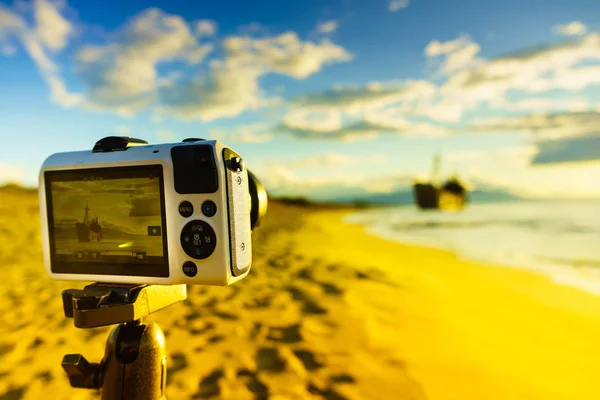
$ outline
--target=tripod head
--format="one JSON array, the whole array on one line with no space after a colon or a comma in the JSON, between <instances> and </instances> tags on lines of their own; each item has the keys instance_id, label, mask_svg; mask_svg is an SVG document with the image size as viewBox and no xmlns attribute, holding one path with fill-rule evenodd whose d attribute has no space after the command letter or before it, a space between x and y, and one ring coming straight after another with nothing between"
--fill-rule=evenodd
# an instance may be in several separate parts
<instances>
[{"instance_id":1,"label":"tripod head","mask_svg":"<svg viewBox=\"0 0 600 400\"><path fill-rule=\"evenodd\" d=\"M143 285L96 283L86 286L83 290L75 289L68 289L62 292L63 306L66 317L74 319L74 325L79 328L90 328L137 321L154 312L183 300L187 297L186 285L182 284L176 285Z\"/></svg>"},{"instance_id":2,"label":"tripod head","mask_svg":"<svg viewBox=\"0 0 600 400\"><path fill-rule=\"evenodd\" d=\"M68 375L71 386L77 388L102 389L102 399L165 399L166 379L166 341L163 333L156 323L143 324L141 319L152 313L187 298L186 285L182 284L169 286L155 285L95 284L87 285L84 289L70 289L63 291L62 296L65 316L74 319L75 326L79 328L90 328L118 324L111 332L107 341L103 360L99 363L89 363L81 354L69 354L64 356L62 366Z\"/></svg>"}]
</instances>

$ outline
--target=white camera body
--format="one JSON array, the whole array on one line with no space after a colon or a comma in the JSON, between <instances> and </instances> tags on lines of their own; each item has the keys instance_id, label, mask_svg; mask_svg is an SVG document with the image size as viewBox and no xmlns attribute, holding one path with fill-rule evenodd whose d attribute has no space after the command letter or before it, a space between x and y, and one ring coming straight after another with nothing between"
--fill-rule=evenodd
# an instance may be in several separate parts
<instances>
[{"instance_id":1,"label":"white camera body","mask_svg":"<svg viewBox=\"0 0 600 400\"><path fill-rule=\"evenodd\" d=\"M188 139L181 143L150 145L137 139L110 137L98 142L93 150L53 154L45 160L39 175L39 193L45 268L52 279L119 283L228 285L246 276L251 266L252 256L249 183L247 170L240 156L220 142Z\"/></svg>"}]
</instances>

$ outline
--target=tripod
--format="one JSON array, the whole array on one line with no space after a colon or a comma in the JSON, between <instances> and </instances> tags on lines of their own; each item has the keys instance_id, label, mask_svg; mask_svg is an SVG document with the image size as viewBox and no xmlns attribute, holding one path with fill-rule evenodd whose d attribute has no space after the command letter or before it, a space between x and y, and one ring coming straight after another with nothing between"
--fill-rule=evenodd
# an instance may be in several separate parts
<instances>
[{"instance_id":1,"label":"tripod","mask_svg":"<svg viewBox=\"0 0 600 400\"><path fill-rule=\"evenodd\" d=\"M90 328L118 324L111 332L107 340L103 360L99 363L89 363L81 354L68 354L63 357L62 366L68 375L71 386L77 388L101 389L101 399L106 400L128 400L135 399L162 400L166 399L166 350L164 333L156 323L144 324L142 318L156 311L183 300L187 297L185 284L171 286L110 284L95 283L87 286L83 290L69 289L62 292L63 305L66 317L74 319L74 325L79 328Z\"/></svg>"}]
</instances>

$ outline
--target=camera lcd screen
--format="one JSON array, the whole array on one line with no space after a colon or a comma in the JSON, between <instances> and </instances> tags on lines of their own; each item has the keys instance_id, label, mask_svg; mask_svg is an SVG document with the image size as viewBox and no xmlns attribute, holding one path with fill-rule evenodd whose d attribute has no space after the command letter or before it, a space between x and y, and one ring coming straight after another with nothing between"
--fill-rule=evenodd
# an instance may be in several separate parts
<instances>
[{"instance_id":1,"label":"camera lcd screen","mask_svg":"<svg viewBox=\"0 0 600 400\"><path fill-rule=\"evenodd\" d=\"M123 167L45 172L52 271L56 273L169 277L165 218L163 173L160 165L147 166Z\"/></svg>"}]
</instances>

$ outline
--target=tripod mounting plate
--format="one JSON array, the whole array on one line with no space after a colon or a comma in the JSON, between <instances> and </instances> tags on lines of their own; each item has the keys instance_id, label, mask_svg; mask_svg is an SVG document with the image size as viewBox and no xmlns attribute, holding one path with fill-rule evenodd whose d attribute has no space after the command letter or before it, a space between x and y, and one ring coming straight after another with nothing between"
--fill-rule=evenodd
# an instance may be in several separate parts
<instances>
[{"instance_id":1,"label":"tripod mounting plate","mask_svg":"<svg viewBox=\"0 0 600 400\"><path fill-rule=\"evenodd\" d=\"M63 305L65 316L74 319L74 325L79 328L90 328L136 321L156 311L183 300L187 297L186 284L172 285L140 285L95 283L87 286L83 289L67 289L62 292Z\"/></svg>"}]
</instances>

